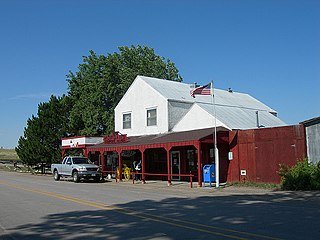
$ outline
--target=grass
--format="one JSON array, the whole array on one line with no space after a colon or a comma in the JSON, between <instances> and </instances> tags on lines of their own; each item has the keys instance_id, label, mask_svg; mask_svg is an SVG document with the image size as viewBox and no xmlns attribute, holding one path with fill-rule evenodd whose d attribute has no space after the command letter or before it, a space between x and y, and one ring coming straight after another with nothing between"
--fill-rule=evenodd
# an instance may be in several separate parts
<instances>
[{"instance_id":1,"label":"grass","mask_svg":"<svg viewBox=\"0 0 320 240\"><path fill-rule=\"evenodd\" d=\"M13 164L0 164L0 171L15 172L26 173L37 174L41 174L41 171L39 170L35 170L28 166L24 165L19 165L16 167L15 168ZM51 174L51 172L50 170L46 170L46 174Z\"/></svg>"},{"instance_id":2,"label":"grass","mask_svg":"<svg viewBox=\"0 0 320 240\"><path fill-rule=\"evenodd\" d=\"M20 160L15 150L16 149L8 149L0 148L0 171L11 171L29 173L36 174L41 172L39 170L35 170L28 166L24 165L22 165ZM18 161L18 165L16 168L14 165L14 161ZM48 174L51 171L47 171ZM19 163L20 161L20 165Z\"/></svg>"},{"instance_id":3,"label":"grass","mask_svg":"<svg viewBox=\"0 0 320 240\"><path fill-rule=\"evenodd\" d=\"M19 160L19 158L15 150L16 149L8 149L0 148L0 160L7 161L14 161Z\"/></svg>"},{"instance_id":4,"label":"grass","mask_svg":"<svg viewBox=\"0 0 320 240\"><path fill-rule=\"evenodd\" d=\"M19 161L19 158L15 150L16 149L8 149L0 148L0 161L5 161L5 162L9 161L12 163L6 164L1 164L0 162L0 171L7 171L26 172L30 172L29 168L26 166L19 165L16 169L13 164L15 160L16 161Z\"/></svg>"},{"instance_id":5,"label":"grass","mask_svg":"<svg viewBox=\"0 0 320 240\"><path fill-rule=\"evenodd\" d=\"M280 184L269 183L265 183L249 182L233 182L235 183L231 183L227 184L230 186L241 187L251 187L267 189L280 189Z\"/></svg>"},{"instance_id":6,"label":"grass","mask_svg":"<svg viewBox=\"0 0 320 240\"><path fill-rule=\"evenodd\" d=\"M7 171L14 172L12 171L21 172L31 172L29 167L20 165L16 168L12 165L14 164L10 165L12 164L8 165L10 164L0 164L0 171Z\"/></svg>"}]
</instances>

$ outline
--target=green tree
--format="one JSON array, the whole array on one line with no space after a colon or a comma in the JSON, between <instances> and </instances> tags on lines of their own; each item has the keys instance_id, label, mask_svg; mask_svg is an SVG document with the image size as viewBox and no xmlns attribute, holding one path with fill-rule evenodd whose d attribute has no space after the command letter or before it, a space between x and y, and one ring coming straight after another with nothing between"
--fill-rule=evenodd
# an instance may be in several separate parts
<instances>
[{"instance_id":1,"label":"green tree","mask_svg":"<svg viewBox=\"0 0 320 240\"><path fill-rule=\"evenodd\" d=\"M70 118L71 129L75 135L95 135L108 134L114 130L114 108L120 100L137 75L141 75L177 81L183 81L175 65L169 60L155 54L154 49L144 46L119 47L119 53L108 54L107 56L99 55L90 50L90 55L83 57L83 63L79 65L78 72L74 73L70 72L67 78L69 91L69 95L73 102L73 107L71 111Z\"/></svg>"},{"instance_id":2,"label":"green tree","mask_svg":"<svg viewBox=\"0 0 320 240\"><path fill-rule=\"evenodd\" d=\"M28 165L32 166L42 162L51 163L60 159L61 157L61 138L69 135L69 114L72 106L69 98L66 96L59 97L51 96L49 102L45 103L40 103L38 106L38 111L37 116L33 116L27 120L27 126L24 131L24 135L19 138L16 150L17 153L22 162Z\"/></svg>"},{"instance_id":3,"label":"green tree","mask_svg":"<svg viewBox=\"0 0 320 240\"><path fill-rule=\"evenodd\" d=\"M97 135L108 134L112 132L114 128L114 109L137 75L142 75L176 81L183 81L175 65L168 59L156 55L152 48L139 46L119 47L119 51L106 56L97 54L91 51L89 56L83 56L83 63L79 64L78 71L75 73L70 72L67 77L68 85L68 95L60 97L51 96L49 102L39 104L37 116L33 116L27 121L27 125L24 131L24 135L20 137L16 151L21 160L26 164L33 165L42 162L50 163L55 160L60 159L61 153L60 146L62 137L81 135Z\"/></svg>"}]
</instances>

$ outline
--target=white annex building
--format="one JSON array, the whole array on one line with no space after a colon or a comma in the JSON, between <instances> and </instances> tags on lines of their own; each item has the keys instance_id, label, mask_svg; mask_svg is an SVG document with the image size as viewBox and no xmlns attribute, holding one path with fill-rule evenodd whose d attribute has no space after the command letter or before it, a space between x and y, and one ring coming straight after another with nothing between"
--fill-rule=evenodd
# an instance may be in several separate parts
<instances>
[{"instance_id":1,"label":"white annex building","mask_svg":"<svg viewBox=\"0 0 320 240\"><path fill-rule=\"evenodd\" d=\"M215 109L213 105L212 97L207 95L198 95L194 98L190 95L190 91L195 87L193 85L167 80L141 76L137 76L115 109L115 130L128 136L136 136L174 132L179 132L214 127L215 123L219 129L232 130L240 130L253 129L263 127L272 127L285 126L286 124L277 117L277 112L248 94L235 92L228 90L214 89L215 103ZM214 118L216 115L216 122Z\"/></svg>"}]
</instances>

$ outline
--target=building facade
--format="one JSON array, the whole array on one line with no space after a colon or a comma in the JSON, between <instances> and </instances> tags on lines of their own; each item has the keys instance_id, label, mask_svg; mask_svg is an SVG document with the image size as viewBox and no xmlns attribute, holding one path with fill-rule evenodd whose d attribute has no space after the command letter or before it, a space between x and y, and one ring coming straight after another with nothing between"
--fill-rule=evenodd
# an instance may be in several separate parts
<instances>
[{"instance_id":1,"label":"building facade","mask_svg":"<svg viewBox=\"0 0 320 240\"><path fill-rule=\"evenodd\" d=\"M219 182L233 181L279 182L277 171L280 163L293 165L298 158L303 157L305 151L303 141L304 131L300 125L294 126L288 126L278 117L276 111L249 95L228 90L214 89L214 100L211 95L198 95L192 97L190 92L195 86L178 82L141 76L137 76L115 109L115 133L111 136L105 137L102 143L90 146L85 149L85 154L101 164L104 174L115 173L117 168L121 178L124 164L132 168L132 162L136 160L142 160L142 169L141 174L143 180L154 179L167 180L169 184L172 180L196 180L201 187L203 179L203 165L215 163L214 145L218 145L219 157Z\"/></svg>"}]
</instances>

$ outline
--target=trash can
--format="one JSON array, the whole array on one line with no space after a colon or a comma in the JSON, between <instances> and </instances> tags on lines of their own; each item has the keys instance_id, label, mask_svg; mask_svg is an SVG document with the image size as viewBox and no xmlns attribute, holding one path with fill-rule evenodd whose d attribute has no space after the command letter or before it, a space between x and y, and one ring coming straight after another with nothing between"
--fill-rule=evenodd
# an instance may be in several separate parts
<instances>
[{"instance_id":1,"label":"trash can","mask_svg":"<svg viewBox=\"0 0 320 240\"><path fill-rule=\"evenodd\" d=\"M205 183L209 183L211 188L211 183L216 181L215 174L215 165L211 164L213 165L204 165L203 168L203 187L205 187Z\"/></svg>"}]
</instances>

